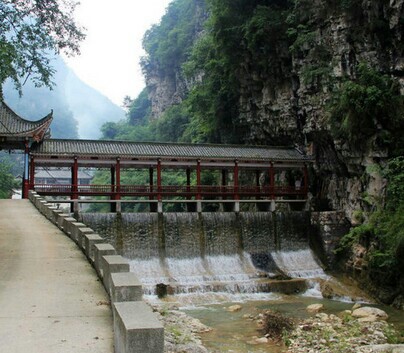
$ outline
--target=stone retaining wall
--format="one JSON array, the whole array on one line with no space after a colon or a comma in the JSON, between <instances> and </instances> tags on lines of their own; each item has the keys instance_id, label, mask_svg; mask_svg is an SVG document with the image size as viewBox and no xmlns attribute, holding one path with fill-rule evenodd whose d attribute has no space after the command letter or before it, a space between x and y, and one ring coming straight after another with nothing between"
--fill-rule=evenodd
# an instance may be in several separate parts
<instances>
[{"instance_id":1,"label":"stone retaining wall","mask_svg":"<svg viewBox=\"0 0 404 353\"><path fill-rule=\"evenodd\" d=\"M346 217L345 212L341 211L329 211L325 212L311 212L311 223L315 228L319 238L315 241L319 241L326 258L325 261L328 265L332 265L334 261L335 257L334 251L340 240L342 236L348 233L350 228L350 224Z\"/></svg>"},{"instance_id":2,"label":"stone retaining wall","mask_svg":"<svg viewBox=\"0 0 404 353\"><path fill-rule=\"evenodd\" d=\"M72 239L83 252L98 274L110 298L112 307L114 326L114 339L115 353L164 353L164 327L152 310L142 299L142 286L135 274L129 271L129 262L121 256L116 254L116 250L109 244L105 243L103 239L90 228L79 222L69 214L64 213L38 195L35 191L29 191L29 199L41 213Z\"/></svg>"}]
</instances>

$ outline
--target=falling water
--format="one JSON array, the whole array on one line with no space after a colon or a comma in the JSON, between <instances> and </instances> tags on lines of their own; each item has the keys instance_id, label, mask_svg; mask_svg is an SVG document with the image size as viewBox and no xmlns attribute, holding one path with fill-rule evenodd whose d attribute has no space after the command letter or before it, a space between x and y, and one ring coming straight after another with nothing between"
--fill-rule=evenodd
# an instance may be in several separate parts
<instances>
[{"instance_id":1,"label":"falling water","mask_svg":"<svg viewBox=\"0 0 404 353\"><path fill-rule=\"evenodd\" d=\"M94 229L118 250L124 256L130 259L132 271L136 273L144 285L146 292L152 293L157 283L165 283L177 293L219 291L250 293L260 291L258 274L270 277L277 274L281 274L291 277L309 278L325 275L308 246L308 236L310 229L309 213L301 212L275 213L218 213L177 213L157 214L135 213L118 215L114 214L82 214L82 221Z\"/></svg>"}]
</instances>

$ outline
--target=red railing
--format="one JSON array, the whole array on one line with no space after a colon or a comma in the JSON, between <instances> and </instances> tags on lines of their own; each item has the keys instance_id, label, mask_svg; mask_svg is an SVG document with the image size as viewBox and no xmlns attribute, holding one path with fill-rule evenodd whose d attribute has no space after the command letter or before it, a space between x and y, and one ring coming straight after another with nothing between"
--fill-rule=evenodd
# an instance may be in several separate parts
<instances>
[{"instance_id":1,"label":"red railing","mask_svg":"<svg viewBox=\"0 0 404 353\"><path fill-rule=\"evenodd\" d=\"M32 188L40 194L54 196L74 195L81 196L113 196L117 195L124 196L144 196L148 197L167 196L197 197L198 194L202 197L229 197L234 198L235 196L242 197L270 197L300 195L307 195L305 188L296 188L292 186L239 186L236 188L233 186L210 186L206 185L194 186L190 186L164 185L159 187L155 185L121 185L117 186L111 185L83 185L61 184L35 184Z\"/></svg>"}]
</instances>

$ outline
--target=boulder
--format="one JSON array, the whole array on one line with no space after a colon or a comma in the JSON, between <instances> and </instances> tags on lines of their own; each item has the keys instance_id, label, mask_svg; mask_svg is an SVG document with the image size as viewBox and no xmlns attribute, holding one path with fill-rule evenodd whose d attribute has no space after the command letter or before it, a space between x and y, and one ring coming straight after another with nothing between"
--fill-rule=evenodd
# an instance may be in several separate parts
<instances>
[{"instance_id":1,"label":"boulder","mask_svg":"<svg viewBox=\"0 0 404 353\"><path fill-rule=\"evenodd\" d=\"M317 313L323 310L325 305L317 303L319 304L312 304L308 306L307 306L306 310L310 313Z\"/></svg>"},{"instance_id":2,"label":"boulder","mask_svg":"<svg viewBox=\"0 0 404 353\"><path fill-rule=\"evenodd\" d=\"M379 320L385 320L389 319L387 313L380 309L372 307L363 307L356 309L352 312L352 316L356 318L366 318L368 317L370 321L372 321L372 317L374 317Z\"/></svg>"}]
</instances>

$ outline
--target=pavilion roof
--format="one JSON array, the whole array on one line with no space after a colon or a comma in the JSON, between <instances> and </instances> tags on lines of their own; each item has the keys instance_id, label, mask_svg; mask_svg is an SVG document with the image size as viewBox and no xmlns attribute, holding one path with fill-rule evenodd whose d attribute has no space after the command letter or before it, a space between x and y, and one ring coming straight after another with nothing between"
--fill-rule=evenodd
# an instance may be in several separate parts
<instances>
[{"instance_id":1,"label":"pavilion roof","mask_svg":"<svg viewBox=\"0 0 404 353\"><path fill-rule=\"evenodd\" d=\"M145 142L110 141L100 140L72 140L46 139L41 142L33 145L31 149L31 154L35 156L47 157L56 156L60 158L80 157L89 158L116 158L131 159L135 158L144 159L204 159L251 161L293 161L298 162L311 161L312 158L305 155L295 148L262 146L232 145L193 144Z\"/></svg>"},{"instance_id":2,"label":"pavilion roof","mask_svg":"<svg viewBox=\"0 0 404 353\"><path fill-rule=\"evenodd\" d=\"M22 118L14 112L11 108L7 106L4 102L0 101L0 139L9 140L34 139L35 141L39 141L43 139L45 134L49 128L53 118L52 116L52 112L45 117L40 120L36 121L32 121L26 120Z\"/></svg>"}]
</instances>

